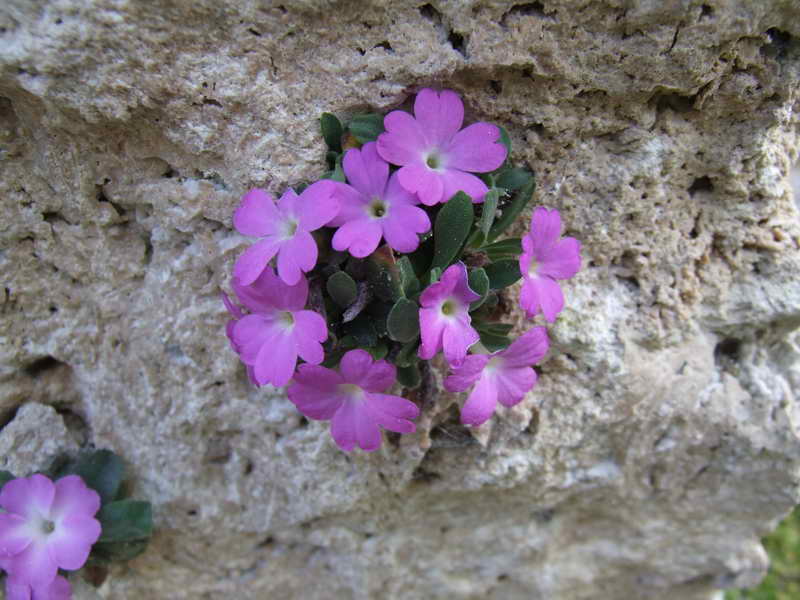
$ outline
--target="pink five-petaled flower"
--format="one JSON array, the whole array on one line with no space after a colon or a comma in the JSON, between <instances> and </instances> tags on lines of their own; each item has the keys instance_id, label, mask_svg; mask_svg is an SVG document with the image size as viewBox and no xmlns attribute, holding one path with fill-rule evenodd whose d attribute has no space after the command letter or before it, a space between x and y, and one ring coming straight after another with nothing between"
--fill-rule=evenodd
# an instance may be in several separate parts
<instances>
[{"instance_id":1,"label":"pink five-petaled flower","mask_svg":"<svg viewBox=\"0 0 800 600\"><path fill-rule=\"evenodd\" d=\"M564 298L562 290L556 280L569 279L577 273L581 265L580 250L581 246L579 241L571 237L559 240L561 229L561 219L558 210L539 207L534 212L531 222L531 230L522 240L523 251L519 258L519 266L524 280L520 294L520 304L530 319L540 311L551 324L564 307Z\"/></svg>"},{"instance_id":2,"label":"pink five-petaled flower","mask_svg":"<svg viewBox=\"0 0 800 600\"><path fill-rule=\"evenodd\" d=\"M356 445L368 452L378 449L381 444L380 427L399 433L414 433L415 425L410 421L418 416L420 410L413 402L398 396L381 393L395 382L396 368L384 360L374 362L366 351L358 349L347 352L340 362L340 373L324 367L304 364L300 366L288 391L288 396L302 414L314 420L331 420L331 435L343 451L351 451Z\"/></svg>"},{"instance_id":3,"label":"pink five-petaled flower","mask_svg":"<svg viewBox=\"0 0 800 600\"><path fill-rule=\"evenodd\" d=\"M414 110L415 116L400 110L389 113L384 120L385 131L377 138L377 149L382 158L390 163L401 166L398 172L399 183L408 191L417 194L422 203L430 206L448 200L460 190L471 196L474 202L482 202L488 189L481 179L471 173L492 171L502 166L507 154L505 146L499 142L500 132L499 127L483 122L475 123L461 130L464 113L463 103L457 93L451 90L436 91L427 88L420 91L415 99Z\"/></svg>"},{"instance_id":4,"label":"pink five-petaled flower","mask_svg":"<svg viewBox=\"0 0 800 600\"><path fill-rule=\"evenodd\" d=\"M429 360L442 348L449 365L456 367L462 363L467 353L468 348L479 340L479 335L471 325L469 304L481 297L468 287L466 266L460 262L447 268L442 274L439 280L424 290L420 297L421 308L419 314L421 341L418 354L421 359Z\"/></svg>"},{"instance_id":5,"label":"pink five-petaled flower","mask_svg":"<svg viewBox=\"0 0 800 600\"><path fill-rule=\"evenodd\" d=\"M498 401L505 406L510 407L521 401L524 396L537 383L537 374L532 367L546 354L549 346L548 336L544 327L535 327L517 339L506 349L491 355L475 354L468 356L460 367L455 369L452 374L445 379L444 386L448 391L455 392L464 391L474 384L474 387L461 411L461 423L468 425L481 425L493 414Z\"/></svg>"},{"instance_id":6,"label":"pink five-petaled flower","mask_svg":"<svg viewBox=\"0 0 800 600\"><path fill-rule=\"evenodd\" d=\"M294 285L300 280L302 273L312 270L316 264L318 253L317 245L310 233L326 224L338 214L339 202L333 196L335 185L333 181L323 180L310 185L298 196L291 188L287 189L276 205L273 198L264 189L253 189L243 196L240 204L234 214L233 222L237 230L244 235L264 238L247 249L234 264L234 275L244 285L249 285L258 278L272 258L277 254L277 268L280 278L289 285Z\"/></svg>"},{"instance_id":7,"label":"pink five-petaled flower","mask_svg":"<svg viewBox=\"0 0 800 600\"><path fill-rule=\"evenodd\" d=\"M348 250L354 257L363 258L375 251L382 236L386 239L389 246L398 252L407 253L413 252L419 245L418 233L427 232L431 226L428 216L422 209L416 206L419 202L415 195L405 190L399 183L397 172L389 178L389 165L378 156L375 143L371 142L364 145L362 149L350 149L345 155L342 165L350 185L339 183L337 189L337 195L340 200L340 212L328 225L340 227L332 239L332 246L337 250Z\"/></svg>"},{"instance_id":8,"label":"pink five-petaled flower","mask_svg":"<svg viewBox=\"0 0 800 600\"><path fill-rule=\"evenodd\" d=\"M14 479L5 484L0 492L0 506L8 512L0 514L0 554L7 559L3 565L16 586L27 585L41 593L47 590L56 577L58 569L75 570L83 566L87 559L92 545L97 541L101 532L101 525L94 517L100 507L100 499L98 493L87 487L78 475L65 476L54 483L44 475L36 474L26 478Z\"/></svg>"},{"instance_id":9,"label":"pink five-petaled flower","mask_svg":"<svg viewBox=\"0 0 800 600\"><path fill-rule=\"evenodd\" d=\"M229 329L229 335L232 345L244 363L252 368L252 375L257 385L271 384L277 387L284 386L291 379L299 356L308 363L319 364L325 358L321 343L327 339L328 331L324 318L315 312L304 309L308 295L308 282L303 276L296 285L290 286L284 283L271 268L267 268L252 285L245 286L235 277L231 284L238 298L251 313L240 317Z\"/></svg>"},{"instance_id":10,"label":"pink five-petaled flower","mask_svg":"<svg viewBox=\"0 0 800 600\"><path fill-rule=\"evenodd\" d=\"M11 575L7 575L5 588L6 596L6 600L71 600L72 596L72 591L71 586L68 580L62 576L56 576L52 582L43 587L33 587L26 583L22 583L15 581ZM8 570L9 559L0 559L0 569Z\"/></svg>"}]
</instances>

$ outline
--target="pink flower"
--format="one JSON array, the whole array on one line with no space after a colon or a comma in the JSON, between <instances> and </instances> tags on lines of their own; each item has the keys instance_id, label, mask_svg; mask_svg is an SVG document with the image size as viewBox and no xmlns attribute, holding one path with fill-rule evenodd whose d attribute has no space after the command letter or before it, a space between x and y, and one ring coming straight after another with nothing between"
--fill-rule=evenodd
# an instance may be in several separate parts
<instances>
[{"instance_id":1,"label":"pink flower","mask_svg":"<svg viewBox=\"0 0 800 600\"><path fill-rule=\"evenodd\" d=\"M569 279L577 273L581 266L580 251L580 242L574 238L568 237L559 241L561 229L561 219L558 211L540 207L535 210L531 222L531 230L522 240L523 253L519 257L520 270L524 280L520 295L520 303L530 319L541 311L549 322L553 322L564 306L564 297L557 280Z\"/></svg>"},{"instance_id":2,"label":"pink flower","mask_svg":"<svg viewBox=\"0 0 800 600\"><path fill-rule=\"evenodd\" d=\"M457 93L450 90L436 91L424 88L417 95L414 106L414 116L400 110L389 113L384 120L385 131L377 138L377 150L381 157L390 163L401 166L398 172L399 183L409 192L418 194L422 203L430 206L448 200L460 190L471 196L474 202L482 202L488 189L481 179L470 172L491 172L502 165L507 155L506 147L499 143L500 131L496 126L483 122L475 123L461 130L464 113L463 103Z\"/></svg>"},{"instance_id":3,"label":"pink flower","mask_svg":"<svg viewBox=\"0 0 800 600\"><path fill-rule=\"evenodd\" d=\"M467 278L467 270L463 263L459 262L447 268L439 280L424 290L420 297L421 308L419 312L421 343L418 354L421 359L430 360L442 347L446 359L451 366L458 366L465 358L468 348L479 340L479 335L471 325L471 318L469 314L469 304L481 297L469 288Z\"/></svg>"},{"instance_id":4,"label":"pink flower","mask_svg":"<svg viewBox=\"0 0 800 600\"><path fill-rule=\"evenodd\" d=\"M381 444L380 427L399 433L413 433L416 427L410 420L418 416L419 410L414 403L401 397L381 393L395 382L396 368L384 360L374 362L366 351L358 349L347 352L340 362L340 373L320 366L301 365L295 375L294 382L288 389L288 396L302 414L314 420L331 420L331 434L341 450L350 451L357 445L362 449L369 452L378 449Z\"/></svg>"},{"instance_id":5,"label":"pink flower","mask_svg":"<svg viewBox=\"0 0 800 600\"><path fill-rule=\"evenodd\" d=\"M418 234L430 230L431 225L427 214L416 206L419 202L416 196L405 190L399 183L397 172L389 178L389 165L378 156L375 143L371 142L364 145L361 150L351 149L344 155L343 168L350 185L338 184L337 196L341 201L340 213L328 225L340 227L332 239L332 246L337 250L347 250L355 257L362 258L374 252L383 236L394 250L404 253L413 252L419 245Z\"/></svg>"},{"instance_id":6,"label":"pink flower","mask_svg":"<svg viewBox=\"0 0 800 600\"><path fill-rule=\"evenodd\" d=\"M251 312L228 324L227 331L233 347L245 364L252 368L252 377L258 386L269 383L275 386L284 386L291 378L299 356L308 363L319 364L325 358L321 343L327 339L328 333L327 326L322 316L310 310L304 310L308 295L308 283L303 276L296 285L287 285L269 267L249 286L242 285L235 276L231 284L239 300Z\"/></svg>"},{"instance_id":7,"label":"pink flower","mask_svg":"<svg viewBox=\"0 0 800 600\"><path fill-rule=\"evenodd\" d=\"M7 512L0 514L0 554L7 559L3 565L16 586L28 585L35 591L44 591L53 583L59 568L66 570L76 570L83 566L87 559L92 546L99 538L101 531L100 523L93 517L101 507L98 493L87 487L78 475L67 476L54 482L39 473L30 477L14 479L5 484L0 492L0 504Z\"/></svg>"},{"instance_id":8,"label":"pink flower","mask_svg":"<svg viewBox=\"0 0 800 600\"><path fill-rule=\"evenodd\" d=\"M221 295L224 304L229 313L233 317L226 323L226 333L232 348L237 354L241 353L240 348L235 342L233 336L233 332L235 325L244 315L241 309L236 305L232 303L228 295L223 291ZM253 367L245 364L248 377L253 385L260 386L256 380Z\"/></svg>"},{"instance_id":9,"label":"pink flower","mask_svg":"<svg viewBox=\"0 0 800 600\"><path fill-rule=\"evenodd\" d=\"M9 575L6 579L6 600L71 600L72 596L72 591L71 586L68 580L61 576L56 576L54 580L49 584L43 587L33 587L28 584L16 581ZM0 559L0 568L6 569L7 560Z\"/></svg>"},{"instance_id":10,"label":"pink flower","mask_svg":"<svg viewBox=\"0 0 800 600\"><path fill-rule=\"evenodd\" d=\"M461 366L445 379L444 386L450 392L460 392L474 386L461 412L461 423L468 425L482 425L493 413L498 401L505 406L510 407L520 402L528 391L532 389L537 381L537 374L531 366L540 361L550 347L545 327L535 327L513 342L508 348L492 355L474 354L467 357Z\"/></svg>"},{"instance_id":11,"label":"pink flower","mask_svg":"<svg viewBox=\"0 0 800 600\"><path fill-rule=\"evenodd\" d=\"M233 222L237 230L244 235L264 238L245 251L234 264L234 275L244 285L249 285L258 278L273 257L277 254L277 268L280 278L289 285L296 285L303 273L312 270L316 264L318 253L317 245L310 232L322 227L335 217L339 209L339 202L332 196L337 185L331 180L322 180L311 185L298 196L291 188L284 193L276 206L272 197L264 189L254 189L244 195L233 217Z\"/></svg>"}]
</instances>

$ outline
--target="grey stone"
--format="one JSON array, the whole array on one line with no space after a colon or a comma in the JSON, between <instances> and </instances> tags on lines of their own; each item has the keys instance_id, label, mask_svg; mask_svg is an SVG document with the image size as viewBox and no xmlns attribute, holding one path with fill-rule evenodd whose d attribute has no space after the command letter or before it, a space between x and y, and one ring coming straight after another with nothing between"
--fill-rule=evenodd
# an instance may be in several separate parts
<instances>
[{"instance_id":1,"label":"grey stone","mask_svg":"<svg viewBox=\"0 0 800 600\"><path fill-rule=\"evenodd\" d=\"M514 4L499 0L221 3L209 0L144 3L109 0L7 0L0 8L0 268L0 412L17 415L0 433L6 463L21 471L40 468L45 455L78 442L114 449L128 461L133 494L154 504L157 532L146 555L113 570L97 592L102 598L344 598L709 599L719 588L752 585L763 575L767 560L758 540L797 502L800 287L800 226L788 176L797 159L800 7L789 0L676 1L556 0ZM457 425L458 397L438 392L439 372L417 431L371 455L340 453L323 424L303 421L281 391L254 390L223 335L226 315L219 298L235 259L251 243L233 231L230 218L241 194L256 184L277 193L322 173L325 153L316 118L324 111L341 114L394 108L426 85L454 88L465 98L468 118L502 123L512 136L515 160L536 170L538 204L560 209L568 234L583 240L584 270L564 286L568 307L550 329L553 344L533 394L476 431ZM516 309L509 316L521 330L529 326Z\"/></svg>"}]
</instances>

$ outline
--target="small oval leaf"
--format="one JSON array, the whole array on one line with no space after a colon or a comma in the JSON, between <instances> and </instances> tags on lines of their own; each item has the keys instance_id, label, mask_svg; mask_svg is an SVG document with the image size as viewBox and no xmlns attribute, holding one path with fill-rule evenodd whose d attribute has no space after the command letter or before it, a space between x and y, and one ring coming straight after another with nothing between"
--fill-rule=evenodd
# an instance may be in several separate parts
<instances>
[{"instance_id":1,"label":"small oval leaf","mask_svg":"<svg viewBox=\"0 0 800 600\"><path fill-rule=\"evenodd\" d=\"M389 337L393 340L404 343L412 341L416 338L419 333L419 308L416 302L404 298L400 298L395 304L389 313L387 320L387 329Z\"/></svg>"},{"instance_id":2,"label":"small oval leaf","mask_svg":"<svg viewBox=\"0 0 800 600\"><path fill-rule=\"evenodd\" d=\"M489 280L490 289L495 290L504 288L517 282L522 276L520 270L518 261L514 260L502 260L486 266L485 270Z\"/></svg>"},{"instance_id":3,"label":"small oval leaf","mask_svg":"<svg viewBox=\"0 0 800 600\"><path fill-rule=\"evenodd\" d=\"M59 479L67 475L76 474L81 477L87 486L95 490L99 495L103 504L113 501L117 496L124 473L124 465L120 457L108 450L90 451L80 454L75 461L67 464L57 472L55 479Z\"/></svg>"},{"instance_id":4,"label":"small oval leaf","mask_svg":"<svg viewBox=\"0 0 800 600\"><path fill-rule=\"evenodd\" d=\"M341 140L343 133L343 128L339 120L335 115L326 112L321 115L320 119L321 131L324 139L329 149L335 152L342 152Z\"/></svg>"},{"instance_id":5,"label":"small oval leaf","mask_svg":"<svg viewBox=\"0 0 800 600\"><path fill-rule=\"evenodd\" d=\"M357 283L345 271L338 271L330 276L327 281L326 286L327 292L340 308L347 308L356 300L358 293Z\"/></svg>"},{"instance_id":6,"label":"small oval leaf","mask_svg":"<svg viewBox=\"0 0 800 600\"><path fill-rule=\"evenodd\" d=\"M500 195L500 191L496 188L492 188L486 193L482 207L482 213L479 225L479 230L483 233L484 238L488 235L494 221Z\"/></svg>"},{"instance_id":7,"label":"small oval leaf","mask_svg":"<svg viewBox=\"0 0 800 600\"><path fill-rule=\"evenodd\" d=\"M416 388L421 382L421 375L419 369L418 364L414 363L404 367L399 367L397 370L397 380L403 387L411 389L412 388Z\"/></svg>"},{"instance_id":8,"label":"small oval leaf","mask_svg":"<svg viewBox=\"0 0 800 600\"><path fill-rule=\"evenodd\" d=\"M509 203L502 205L502 215L496 221L492 227L487 238L489 242L493 241L503 233L516 220L532 197L535 187L535 178L531 175L530 179L518 190Z\"/></svg>"},{"instance_id":9,"label":"small oval leaf","mask_svg":"<svg viewBox=\"0 0 800 600\"><path fill-rule=\"evenodd\" d=\"M521 238L508 238L480 248L481 251L485 252L488 258L493 261L496 261L503 258L518 258L522 251Z\"/></svg>"},{"instance_id":10,"label":"small oval leaf","mask_svg":"<svg viewBox=\"0 0 800 600\"><path fill-rule=\"evenodd\" d=\"M383 115L377 114L362 114L354 116L348 125L349 130L358 142L362 144L376 140L379 135L384 132L383 119Z\"/></svg>"},{"instance_id":11,"label":"small oval leaf","mask_svg":"<svg viewBox=\"0 0 800 600\"><path fill-rule=\"evenodd\" d=\"M431 268L439 267L443 270L450 265L460 252L473 224L474 213L472 199L463 192L459 191L442 207L437 216L434 227L434 238L435 248Z\"/></svg>"},{"instance_id":12,"label":"small oval leaf","mask_svg":"<svg viewBox=\"0 0 800 600\"><path fill-rule=\"evenodd\" d=\"M98 513L97 518L101 523L102 531L99 542L123 542L149 538L152 532L152 510L150 502L127 499L105 504Z\"/></svg>"},{"instance_id":13,"label":"small oval leaf","mask_svg":"<svg viewBox=\"0 0 800 600\"><path fill-rule=\"evenodd\" d=\"M482 268L477 268L470 271L468 278L469 287L481 297L470 304L470 312L481 306L485 301L489 291L489 279L484 269Z\"/></svg>"}]
</instances>

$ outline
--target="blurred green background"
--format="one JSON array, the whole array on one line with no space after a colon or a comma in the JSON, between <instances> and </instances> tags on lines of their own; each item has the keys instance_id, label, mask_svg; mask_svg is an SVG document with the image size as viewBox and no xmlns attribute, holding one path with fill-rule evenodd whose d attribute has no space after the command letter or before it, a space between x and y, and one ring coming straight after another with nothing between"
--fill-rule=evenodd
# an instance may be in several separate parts
<instances>
[{"instance_id":1,"label":"blurred green background","mask_svg":"<svg viewBox=\"0 0 800 600\"><path fill-rule=\"evenodd\" d=\"M770 557L770 568L767 576L760 586L751 589L729 591L724 595L725 600L800 600L800 507L798 507L783 521L775 532L765 538L764 545Z\"/></svg>"}]
</instances>

